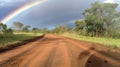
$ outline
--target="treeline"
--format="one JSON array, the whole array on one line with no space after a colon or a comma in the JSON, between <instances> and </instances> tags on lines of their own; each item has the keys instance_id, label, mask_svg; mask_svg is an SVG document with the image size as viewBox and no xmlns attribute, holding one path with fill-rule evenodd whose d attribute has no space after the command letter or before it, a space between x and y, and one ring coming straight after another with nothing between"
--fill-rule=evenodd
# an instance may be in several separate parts
<instances>
[{"instance_id":1,"label":"treeline","mask_svg":"<svg viewBox=\"0 0 120 67\"><path fill-rule=\"evenodd\" d=\"M12 29L16 32L26 32L39 33L45 33L43 34L48 33L52 33L59 34L64 32L68 32L72 31L73 28L68 27L70 26L64 25L66 26L60 25L59 25L52 29L44 28L33 27L32 29L30 25L25 25L21 22L14 22L13 25Z\"/></svg>"}]
</instances>

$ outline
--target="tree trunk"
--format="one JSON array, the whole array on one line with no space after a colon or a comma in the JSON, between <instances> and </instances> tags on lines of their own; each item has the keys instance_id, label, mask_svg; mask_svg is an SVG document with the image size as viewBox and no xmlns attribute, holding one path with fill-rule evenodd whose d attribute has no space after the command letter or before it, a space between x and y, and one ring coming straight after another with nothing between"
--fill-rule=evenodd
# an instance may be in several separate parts
<instances>
[{"instance_id":1,"label":"tree trunk","mask_svg":"<svg viewBox=\"0 0 120 67\"><path fill-rule=\"evenodd\" d=\"M98 37L98 29L96 27L96 37Z\"/></svg>"}]
</instances>

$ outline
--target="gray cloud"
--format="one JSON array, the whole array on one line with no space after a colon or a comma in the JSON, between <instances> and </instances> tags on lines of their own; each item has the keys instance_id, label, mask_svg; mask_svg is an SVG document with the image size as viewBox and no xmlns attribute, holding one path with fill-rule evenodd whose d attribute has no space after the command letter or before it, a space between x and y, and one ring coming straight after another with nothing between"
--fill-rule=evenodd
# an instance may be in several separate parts
<instances>
[{"instance_id":1,"label":"gray cloud","mask_svg":"<svg viewBox=\"0 0 120 67\"><path fill-rule=\"evenodd\" d=\"M15 6L20 6L21 4L29 3L29 2L32 2L33 0L0 0L0 7L15 7ZM34 0L35 1L35 0Z\"/></svg>"},{"instance_id":2,"label":"gray cloud","mask_svg":"<svg viewBox=\"0 0 120 67\"><path fill-rule=\"evenodd\" d=\"M48 1L44 3L32 8L25 12L27 12L26 14L22 13L24 16L20 15L22 16L17 16L17 18L14 18L14 20L23 21L26 25L31 24L32 26L43 27L52 27L58 24L66 24L71 25L71 23L70 22L77 19L83 18L82 13L84 9L89 7L91 3L92 2L95 0L48 0Z\"/></svg>"},{"instance_id":3,"label":"gray cloud","mask_svg":"<svg viewBox=\"0 0 120 67\"><path fill-rule=\"evenodd\" d=\"M52 28L57 25L60 24L68 25L73 26L73 22L71 21L75 21L74 20L83 18L82 13L86 8L90 7L90 4L96 0L49 0L46 2L41 4L26 11L22 13L15 18L14 18L8 23L11 24L12 24L13 21L20 21L24 23L26 25L30 25L34 27L36 26L41 28L45 27ZM102 1L104 0L100 0Z\"/></svg>"}]
</instances>

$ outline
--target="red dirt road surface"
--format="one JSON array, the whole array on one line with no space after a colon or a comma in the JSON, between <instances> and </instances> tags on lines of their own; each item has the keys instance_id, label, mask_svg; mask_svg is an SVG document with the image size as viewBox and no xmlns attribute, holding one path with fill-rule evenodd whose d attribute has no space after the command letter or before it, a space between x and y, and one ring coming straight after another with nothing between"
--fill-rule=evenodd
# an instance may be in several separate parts
<instances>
[{"instance_id":1,"label":"red dirt road surface","mask_svg":"<svg viewBox=\"0 0 120 67\"><path fill-rule=\"evenodd\" d=\"M68 38L58 36L50 34L45 34L44 37L37 40L33 42L31 42L27 44L17 47L14 49L1 53L0 54L0 67L120 67L120 54L114 53L118 51L111 50L105 47L100 46L96 44L82 41L80 41Z\"/></svg>"}]
</instances>

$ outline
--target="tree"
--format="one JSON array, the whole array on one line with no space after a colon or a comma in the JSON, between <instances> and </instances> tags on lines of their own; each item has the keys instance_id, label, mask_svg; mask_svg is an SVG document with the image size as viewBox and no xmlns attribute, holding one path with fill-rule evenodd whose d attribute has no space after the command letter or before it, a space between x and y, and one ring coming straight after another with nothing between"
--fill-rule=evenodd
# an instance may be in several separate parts
<instances>
[{"instance_id":1,"label":"tree","mask_svg":"<svg viewBox=\"0 0 120 67\"><path fill-rule=\"evenodd\" d=\"M7 29L7 25L2 23L0 23L0 32L1 34L5 34L7 32L5 32Z\"/></svg>"},{"instance_id":2,"label":"tree","mask_svg":"<svg viewBox=\"0 0 120 67\"><path fill-rule=\"evenodd\" d=\"M14 22L13 24L18 31L20 31L23 25L21 22Z\"/></svg>"},{"instance_id":3,"label":"tree","mask_svg":"<svg viewBox=\"0 0 120 67\"><path fill-rule=\"evenodd\" d=\"M76 20L75 23L75 32L76 30L79 34L84 35L85 30L86 26L86 22L83 20Z\"/></svg>"},{"instance_id":4,"label":"tree","mask_svg":"<svg viewBox=\"0 0 120 67\"><path fill-rule=\"evenodd\" d=\"M58 25L60 26L56 26L53 30L53 33L59 34L63 32L63 30L62 26Z\"/></svg>"},{"instance_id":5,"label":"tree","mask_svg":"<svg viewBox=\"0 0 120 67\"><path fill-rule=\"evenodd\" d=\"M114 26L117 26L115 24L118 24L116 23L117 21L117 20L120 16L120 12L117 12L116 8L118 7L118 4L112 4L106 3L108 4L102 4L104 5L103 9L105 9L104 12L104 14L108 13L106 14L108 15L104 15L104 19L105 23L104 23L106 27L106 33L109 38L112 34L114 32L112 30L114 29L115 30Z\"/></svg>"},{"instance_id":6,"label":"tree","mask_svg":"<svg viewBox=\"0 0 120 67\"><path fill-rule=\"evenodd\" d=\"M40 29L40 32L44 34L49 33L51 32L47 29L49 28L42 28L44 29Z\"/></svg>"},{"instance_id":7,"label":"tree","mask_svg":"<svg viewBox=\"0 0 120 67\"><path fill-rule=\"evenodd\" d=\"M9 28L8 30L7 28L7 32L9 35L13 35L13 30Z\"/></svg>"},{"instance_id":8,"label":"tree","mask_svg":"<svg viewBox=\"0 0 120 67\"><path fill-rule=\"evenodd\" d=\"M32 32L37 33L39 32L39 29L37 27L33 27L32 30Z\"/></svg>"},{"instance_id":9,"label":"tree","mask_svg":"<svg viewBox=\"0 0 120 67\"><path fill-rule=\"evenodd\" d=\"M25 32L29 32L29 30L30 26L28 25L26 26L24 26L22 30Z\"/></svg>"},{"instance_id":10,"label":"tree","mask_svg":"<svg viewBox=\"0 0 120 67\"><path fill-rule=\"evenodd\" d=\"M61 34L62 33L71 31L71 28L69 26L65 26L59 25L55 27L52 31L52 33Z\"/></svg>"},{"instance_id":11,"label":"tree","mask_svg":"<svg viewBox=\"0 0 120 67\"><path fill-rule=\"evenodd\" d=\"M0 23L0 34L6 37L7 36L11 36L13 34L13 30L12 29L8 29L6 24Z\"/></svg>"},{"instance_id":12,"label":"tree","mask_svg":"<svg viewBox=\"0 0 120 67\"><path fill-rule=\"evenodd\" d=\"M83 15L84 15L87 28L87 32L90 33L92 32L93 37L95 34L97 37L106 33L107 33L108 36L110 36L111 31L110 33L112 27L115 23L115 20L120 16L119 12L116 11L116 7L117 9L118 4L108 3L102 3L104 4L97 2L96 2L92 4L90 8L86 9L83 13Z\"/></svg>"}]
</instances>

